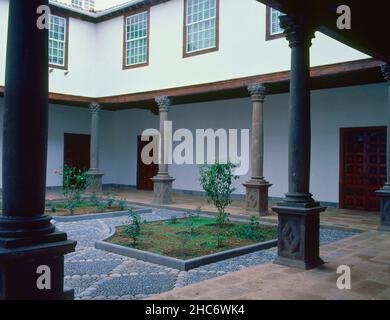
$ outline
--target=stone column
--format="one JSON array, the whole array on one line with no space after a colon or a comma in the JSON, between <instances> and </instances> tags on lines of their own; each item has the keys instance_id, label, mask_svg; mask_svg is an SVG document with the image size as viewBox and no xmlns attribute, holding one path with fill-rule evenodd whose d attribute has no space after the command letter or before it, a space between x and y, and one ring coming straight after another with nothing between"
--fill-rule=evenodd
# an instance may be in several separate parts
<instances>
[{"instance_id":1,"label":"stone column","mask_svg":"<svg viewBox=\"0 0 390 320\"><path fill-rule=\"evenodd\" d=\"M288 170L289 190L284 200L272 209L279 214L279 232L278 255L276 263L284 265L306 269L315 268L323 263L319 255L320 212L326 210L314 201L309 191L310 183L311 132L310 97L310 52L311 40L314 36L314 29L309 24L303 14L281 16L281 25L284 30L291 49L291 68L290 91L289 124Z\"/></svg>"},{"instance_id":2,"label":"stone column","mask_svg":"<svg viewBox=\"0 0 390 320\"><path fill-rule=\"evenodd\" d=\"M166 152L166 147L169 143L167 140L168 138L165 133L165 124L168 120L168 115L171 104L170 98L164 96L162 97L157 97L155 100L158 105L159 109L160 119L160 157L159 170L157 176L152 179L154 183L154 204L162 205L171 204L172 202L172 185L174 180L169 174L169 167L167 159L169 158Z\"/></svg>"},{"instance_id":3,"label":"stone column","mask_svg":"<svg viewBox=\"0 0 390 320\"><path fill-rule=\"evenodd\" d=\"M264 154L264 130L263 105L266 94L266 87L260 84L251 84L248 88L251 95L253 104L252 119L252 177L248 182L243 185L246 187L246 193L245 208L248 213L263 216L268 214L268 190L271 185L265 180L263 172Z\"/></svg>"},{"instance_id":4,"label":"stone column","mask_svg":"<svg viewBox=\"0 0 390 320\"><path fill-rule=\"evenodd\" d=\"M386 164L387 166L387 181L383 187L383 188L376 192L379 196L381 200L380 203L380 207L381 225L379 226L379 230L384 231L390 231L390 66L387 64L383 64L381 68L382 73L387 83L387 92L388 96L386 109L387 109L387 160Z\"/></svg>"},{"instance_id":5,"label":"stone column","mask_svg":"<svg viewBox=\"0 0 390 320\"><path fill-rule=\"evenodd\" d=\"M73 291L66 291L63 287L64 255L74 251L76 243L67 239L67 235L56 230L45 210L45 201L48 131L48 29L39 30L37 26L37 8L42 5L48 5L48 0L14 0L9 2L8 43L7 47L5 92L3 154L3 213L0 217L0 300L43 299L73 299ZM39 279L42 275L46 276L44 283L51 287L41 288Z\"/></svg>"},{"instance_id":6,"label":"stone column","mask_svg":"<svg viewBox=\"0 0 390 320\"><path fill-rule=\"evenodd\" d=\"M102 194L102 178L104 175L99 168L99 116L101 109L100 104L94 102L90 104L89 109L91 112L91 136L90 159L91 164L90 169L88 173L91 179L91 183L87 191L88 194Z\"/></svg>"}]
</instances>

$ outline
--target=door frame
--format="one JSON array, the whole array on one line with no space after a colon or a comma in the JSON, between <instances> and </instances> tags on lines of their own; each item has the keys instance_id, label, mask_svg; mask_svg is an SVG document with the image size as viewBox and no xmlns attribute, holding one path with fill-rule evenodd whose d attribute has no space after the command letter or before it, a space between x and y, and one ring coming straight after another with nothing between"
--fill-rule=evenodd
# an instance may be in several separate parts
<instances>
[{"instance_id":1,"label":"door frame","mask_svg":"<svg viewBox=\"0 0 390 320\"><path fill-rule=\"evenodd\" d=\"M346 134L352 131L355 132L364 131L362 132L381 130L384 128L387 129L387 127L385 126L370 126L368 127L354 127L340 128L339 141L340 148L339 153L339 208L342 208L341 209L345 208L344 193L344 189L345 183L344 178L345 168L344 170L345 164L345 142L344 144L345 136Z\"/></svg>"}]
</instances>

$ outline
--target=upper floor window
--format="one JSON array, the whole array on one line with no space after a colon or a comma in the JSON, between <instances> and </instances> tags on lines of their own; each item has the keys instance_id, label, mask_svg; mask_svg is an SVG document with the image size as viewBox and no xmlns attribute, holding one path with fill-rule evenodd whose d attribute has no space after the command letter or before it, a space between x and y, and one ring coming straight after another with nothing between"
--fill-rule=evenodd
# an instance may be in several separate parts
<instances>
[{"instance_id":1,"label":"upper floor window","mask_svg":"<svg viewBox=\"0 0 390 320\"><path fill-rule=\"evenodd\" d=\"M266 36L267 40L269 40L279 38L284 36L283 34L283 30L280 26L280 22L279 17L285 14L273 8L267 7L267 21Z\"/></svg>"},{"instance_id":2,"label":"upper floor window","mask_svg":"<svg viewBox=\"0 0 390 320\"><path fill-rule=\"evenodd\" d=\"M219 16L219 0L185 0L185 49L184 56L190 56L195 54L218 50L219 24L218 18Z\"/></svg>"},{"instance_id":3,"label":"upper floor window","mask_svg":"<svg viewBox=\"0 0 390 320\"><path fill-rule=\"evenodd\" d=\"M149 36L149 11L139 13L128 16L125 16L125 32L124 55L124 68L128 68L147 65L148 64Z\"/></svg>"},{"instance_id":4,"label":"upper floor window","mask_svg":"<svg viewBox=\"0 0 390 320\"><path fill-rule=\"evenodd\" d=\"M80 10L83 6L82 0L72 0L71 3L71 5L77 8L80 8Z\"/></svg>"},{"instance_id":5,"label":"upper floor window","mask_svg":"<svg viewBox=\"0 0 390 320\"><path fill-rule=\"evenodd\" d=\"M89 11L94 11L95 7L95 0L72 0L71 3L72 6L77 8Z\"/></svg>"},{"instance_id":6,"label":"upper floor window","mask_svg":"<svg viewBox=\"0 0 390 320\"><path fill-rule=\"evenodd\" d=\"M55 15L51 15L50 18L49 41L49 66L54 67L66 69L67 67L67 51L68 23L67 18Z\"/></svg>"}]
</instances>

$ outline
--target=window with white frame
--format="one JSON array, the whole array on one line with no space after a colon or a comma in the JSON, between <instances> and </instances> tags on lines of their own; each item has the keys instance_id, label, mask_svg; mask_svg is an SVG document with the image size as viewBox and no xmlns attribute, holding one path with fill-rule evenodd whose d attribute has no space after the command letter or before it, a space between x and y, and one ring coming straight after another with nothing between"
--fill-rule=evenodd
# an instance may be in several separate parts
<instances>
[{"instance_id":1,"label":"window with white frame","mask_svg":"<svg viewBox=\"0 0 390 320\"><path fill-rule=\"evenodd\" d=\"M84 1L80 0L72 0L71 3L72 6L77 8L81 9L83 8L83 4L82 2Z\"/></svg>"},{"instance_id":2,"label":"window with white frame","mask_svg":"<svg viewBox=\"0 0 390 320\"><path fill-rule=\"evenodd\" d=\"M217 0L186 0L186 53L188 54L217 47Z\"/></svg>"},{"instance_id":3,"label":"window with white frame","mask_svg":"<svg viewBox=\"0 0 390 320\"><path fill-rule=\"evenodd\" d=\"M65 67L65 63L66 57L65 58L66 50L66 29L67 19L59 16L51 15L50 18L49 41L49 64L54 66Z\"/></svg>"},{"instance_id":4,"label":"window with white frame","mask_svg":"<svg viewBox=\"0 0 390 320\"><path fill-rule=\"evenodd\" d=\"M132 66L144 64L148 63L148 38L149 26L148 22L149 16L149 11L144 12L140 13L126 17L126 36L125 51L126 49L125 64L127 66Z\"/></svg>"},{"instance_id":5,"label":"window with white frame","mask_svg":"<svg viewBox=\"0 0 390 320\"><path fill-rule=\"evenodd\" d=\"M284 14L277 10L273 8L271 8L270 17L271 15L270 24L270 34L273 35L281 34L283 31L283 30L280 26L280 24L279 17L283 15L285 15Z\"/></svg>"}]
</instances>

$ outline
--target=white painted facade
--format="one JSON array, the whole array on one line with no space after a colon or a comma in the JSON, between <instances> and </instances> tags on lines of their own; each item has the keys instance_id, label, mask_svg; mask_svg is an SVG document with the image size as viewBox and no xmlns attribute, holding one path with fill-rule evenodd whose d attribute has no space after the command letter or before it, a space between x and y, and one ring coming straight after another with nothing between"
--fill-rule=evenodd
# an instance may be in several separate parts
<instances>
[{"instance_id":1,"label":"white painted facade","mask_svg":"<svg viewBox=\"0 0 390 320\"><path fill-rule=\"evenodd\" d=\"M255 0L240 0L239 6L236 0L220 0L220 43L218 51L191 57L183 58L183 26L184 0L173 0L150 7L150 61L149 66L134 69L122 70L123 40L123 15L98 24L70 18L69 25L69 60L68 75L63 70L55 69L50 75L50 92L95 97L110 96L193 85L289 70L290 66L290 50L285 39L265 41L266 29L266 7ZM318 32L313 42L311 56L312 66L324 65L367 58L367 56L336 41ZM4 85L6 36L7 28L8 0L0 0L0 85Z\"/></svg>"},{"instance_id":2,"label":"white painted facade","mask_svg":"<svg viewBox=\"0 0 390 320\"><path fill-rule=\"evenodd\" d=\"M266 7L255 0L231 0L220 0L220 42L219 51L183 59L183 0L172 0L150 8L150 60L148 66L122 71L123 37L123 15L98 24L70 18L69 45L69 74L56 68L50 75L50 92L92 97L111 96L193 85L289 70L290 64L290 50L285 39L265 41L265 23ZM381 84L312 91L312 149L311 190L317 200L334 203L339 202L339 129L346 127L385 126L386 86ZM114 112L104 111L101 117L100 166L105 175L102 183L135 186L137 173L137 137L146 128L158 128L159 118L148 111L134 109ZM287 141L288 94L267 96L265 104L265 176L273 185L270 190L270 197L282 197L287 190ZM191 130L212 128L251 129L251 118L252 106L249 98L173 106L169 115L175 129L186 128ZM48 170L47 186L61 186L61 179L53 172L63 167L63 149L64 133L90 133L90 114L88 110L71 107L50 105ZM316 66L363 59L367 56L317 32L311 51L311 65ZM171 165L170 172L175 179L174 189L197 191L201 190L198 182L199 168L195 165ZM7 18L8 0L0 0L0 86L4 86ZM248 174L236 182L237 194L245 194L243 183L250 179ZM0 97L0 107L2 112L4 99ZM2 117L0 118L0 129L2 135Z\"/></svg>"}]
</instances>

